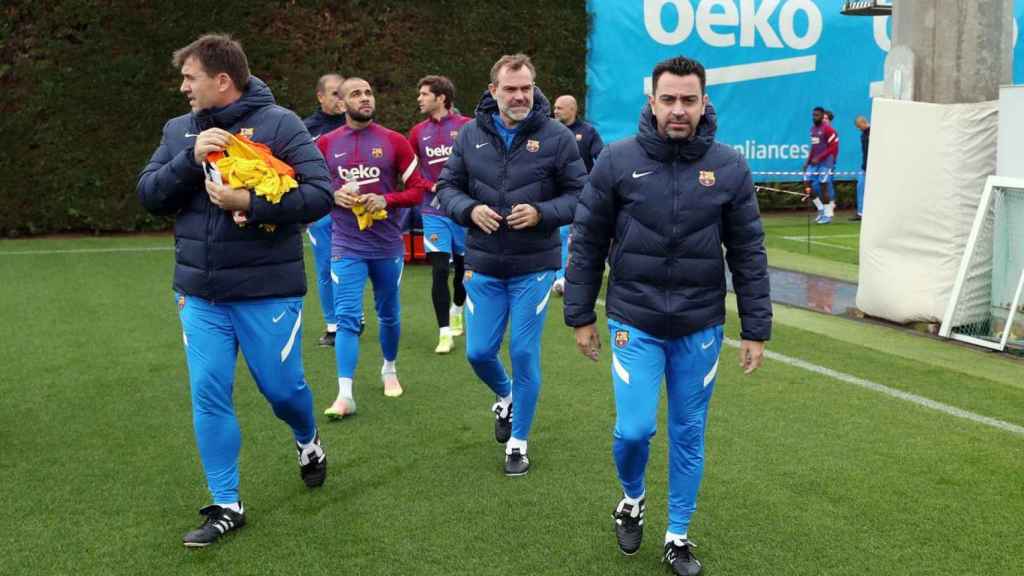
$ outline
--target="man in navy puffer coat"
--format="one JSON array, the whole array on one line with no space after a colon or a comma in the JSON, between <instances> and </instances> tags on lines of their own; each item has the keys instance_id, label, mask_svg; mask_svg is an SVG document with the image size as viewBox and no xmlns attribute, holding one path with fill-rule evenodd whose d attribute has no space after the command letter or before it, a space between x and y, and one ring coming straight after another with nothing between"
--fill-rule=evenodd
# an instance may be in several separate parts
<instances>
[{"instance_id":1,"label":"man in navy puffer coat","mask_svg":"<svg viewBox=\"0 0 1024 576\"><path fill-rule=\"evenodd\" d=\"M237 42L226 36L208 35L175 52L173 60L183 76L181 90L188 98L193 112L167 121L159 147L140 175L137 190L142 205L151 212L175 216L175 265L174 282L190 378L195 436L214 505L203 508L204 524L183 536L186 547L204 547L245 524L245 513L239 497L238 459L241 441L232 398L237 352L240 347L255 381L277 416L291 427L296 444L301 476L308 487L322 486L326 475L326 458L320 444L312 408L312 395L304 377L301 355L302 297L306 291L301 226L327 214L333 203L326 166L300 119L292 112L278 106L264 82L250 76L246 56ZM273 155L294 168L299 185L274 204L245 189L235 189L207 178L203 165L209 153L226 149L232 135L240 133L269 146ZM248 221L241 225L232 216L243 212Z\"/></svg>"},{"instance_id":2,"label":"man in navy puffer coat","mask_svg":"<svg viewBox=\"0 0 1024 576\"><path fill-rule=\"evenodd\" d=\"M702 571L687 534L703 470L705 422L717 371L725 317L725 267L723 245L737 296L741 326L741 364L748 374L760 365L772 318L763 232L749 167L734 149L714 141L715 117L708 112L704 69L698 62L680 57L661 62L652 73L654 94L642 112L638 134L604 148L576 210L570 259L566 274L565 319L576 331L577 345L585 355L596 361L600 344L595 327L595 307L607 259L610 269L606 299L612 345L612 374L617 407L613 452L624 494L614 512L619 548L630 555L640 546L645 508L645 472L650 438L654 433L662 378L667 382L669 442L669 519L665 542L665 559L677 574L691 576Z\"/></svg>"},{"instance_id":3,"label":"man in navy puffer coat","mask_svg":"<svg viewBox=\"0 0 1024 576\"><path fill-rule=\"evenodd\" d=\"M534 67L526 55L503 56L492 68L489 90L478 105L475 119L462 127L437 185L439 200L449 217L468 229L465 262L467 357L477 375L495 392L498 401L494 404L496 441L505 444L505 475L518 477L528 472L527 441L540 388L540 343L549 291L561 262L559 227L570 222L587 175L572 132L550 116L549 102L534 85ZM509 351L515 384L497 357L507 324L511 323Z\"/></svg>"}]
</instances>

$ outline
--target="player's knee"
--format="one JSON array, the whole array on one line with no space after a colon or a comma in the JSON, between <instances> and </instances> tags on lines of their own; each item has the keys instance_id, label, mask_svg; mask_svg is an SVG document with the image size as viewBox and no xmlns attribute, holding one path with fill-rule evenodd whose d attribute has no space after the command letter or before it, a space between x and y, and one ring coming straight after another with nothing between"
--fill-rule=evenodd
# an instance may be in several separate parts
<instances>
[{"instance_id":1,"label":"player's knee","mask_svg":"<svg viewBox=\"0 0 1024 576\"><path fill-rule=\"evenodd\" d=\"M362 314L339 312L337 315L337 320L338 330L354 334L359 334L362 323Z\"/></svg>"},{"instance_id":2,"label":"player's knee","mask_svg":"<svg viewBox=\"0 0 1024 576\"><path fill-rule=\"evenodd\" d=\"M539 362L539 341L519 339L515 341L510 342L509 351L510 362L515 366L521 366L530 364L530 362Z\"/></svg>"},{"instance_id":3,"label":"player's knee","mask_svg":"<svg viewBox=\"0 0 1024 576\"><path fill-rule=\"evenodd\" d=\"M615 432L615 438L620 441L629 444L646 445L654 435L656 431L655 427L652 423L642 422L621 422L616 425Z\"/></svg>"},{"instance_id":4,"label":"player's knee","mask_svg":"<svg viewBox=\"0 0 1024 576\"><path fill-rule=\"evenodd\" d=\"M482 346L475 346L467 342L466 355L468 362L475 365L493 361L496 357L498 351Z\"/></svg>"}]
</instances>

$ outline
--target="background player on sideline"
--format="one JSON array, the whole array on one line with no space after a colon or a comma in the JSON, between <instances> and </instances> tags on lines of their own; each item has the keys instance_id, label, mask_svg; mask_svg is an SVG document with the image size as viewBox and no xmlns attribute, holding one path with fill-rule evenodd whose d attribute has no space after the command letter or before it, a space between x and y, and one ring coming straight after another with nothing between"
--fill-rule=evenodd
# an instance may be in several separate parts
<instances>
[{"instance_id":1,"label":"background player on sideline","mask_svg":"<svg viewBox=\"0 0 1024 576\"><path fill-rule=\"evenodd\" d=\"M419 171L430 187L421 205L423 225L424 247L432 267L433 281L431 295L439 330L439 340L434 352L441 354L449 353L453 346L453 337L463 334L462 307L467 296L463 285L465 242L465 230L445 215L435 197L436 183L449 156L459 129L471 119L452 112L455 89L448 77L431 75L419 80L417 100L419 111L428 117L412 128L409 135L410 144L417 154ZM453 296L448 290L449 263L454 264Z\"/></svg>"},{"instance_id":2,"label":"background player on sideline","mask_svg":"<svg viewBox=\"0 0 1024 576\"><path fill-rule=\"evenodd\" d=\"M803 166L804 178L805 183L810 183L814 197L813 202L818 211L817 224L830 224L834 210L834 192L833 183L834 155L834 146L838 146L838 137L834 130L825 118L825 109L819 106L814 108L812 112L812 126L810 130L810 137L811 147Z\"/></svg>"},{"instance_id":3,"label":"background player on sideline","mask_svg":"<svg viewBox=\"0 0 1024 576\"><path fill-rule=\"evenodd\" d=\"M336 353L339 393L335 402L324 411L326 415L337 418L356 412L353 390L353 380L358 360L360 323L363 316L363 294L367 277L372 283L376 310L379 322L379 336L384 362L381 372L385 396L396 397L402 393L395 366L400 334L400 284L405 248L402 237L400 208L418 205L428 186L417 170L417 159L407 140L400 134L374 123L375 97L370 84L361 78L348 78L340 87L346 110L346 125L318 139L317 146L326 161L334 188L335 206L332 212L332 272L338 328ZM386 217L361 230L353 209L369 213L386 210Z\"/></svg>"}]
</instances>

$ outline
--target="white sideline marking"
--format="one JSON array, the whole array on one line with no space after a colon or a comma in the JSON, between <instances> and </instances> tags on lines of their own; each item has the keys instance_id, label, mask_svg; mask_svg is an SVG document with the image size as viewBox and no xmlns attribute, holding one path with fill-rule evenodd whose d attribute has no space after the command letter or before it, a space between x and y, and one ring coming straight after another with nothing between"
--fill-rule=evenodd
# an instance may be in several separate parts
<instances>
[{"instance_id":1,"label":"white sideline marking","mask_svg":"<svg viewBox=\"0 0 1024 576\"><path fill-rule=\"evenodd\" d=\"M148 247L101 248L69 249L43 250L26 250L0 251L0 256L46 255L77 254L104 254L115 253L148 252L173 251L175 246L171 245L170 246ZM304 247L313 246L308 242L304 242Z\"/></svg>"},{"instance_id":2,"label":"white sideline marking","mask_svg":"<svg viewBox=\"0 0 1024 576\"><path fill-rule=\"evenodd\" d=\"M73 254L104 253L143 252L170 251L174 251L174 246L160 247L110 248L101 249L99 248L93 249L72 249L50 250L0 251L0 256L40 255Z\"/></svg>"},{"instance_id":3,"label":"white sideline marking","mask_svg":"<svg viewBox=\"0 0 1024 576\"><path fill-rule=\"evenodd\" d=\"M848 251L854 251L855 249L851 247L843 245L831 243L813 239L809 240L807 236L783 236L782 239L790 241L794 241L804 243L808 242L812 244L830 247ZM828 235L824 236L813 236L810 238L821 238L825 239L832 238L856 238L860 235Z\"/></svg>"},{"instance_id":4,"label":"white sideline marking","mask_svg":"<svg viewBox=\"0 0 1024 576\"><path fill-rule=\"evenodd\" d=\"M850 384L864 388L932 410L1002 430L1020 436L1024 436L1024 426L1018 425L994 418L985 416L907 392L889 387L881 384L776 352L766 349L765 354L767 358L794 367L799 368ZM740 348L740 342L729 338L724 338L724 343L735 348ZM604 307L606 302L602 299L597 299L597 305Z\"/></svg>"}]
</instances>

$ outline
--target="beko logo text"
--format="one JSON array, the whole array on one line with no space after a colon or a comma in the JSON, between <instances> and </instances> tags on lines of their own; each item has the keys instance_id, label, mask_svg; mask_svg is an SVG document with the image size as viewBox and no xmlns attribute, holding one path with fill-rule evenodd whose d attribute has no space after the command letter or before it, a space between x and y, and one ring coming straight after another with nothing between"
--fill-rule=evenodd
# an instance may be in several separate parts
<instances>
[{"instance_id":1,"label":"beko logo text","mask_svg":"<svg viewBox=\"0 0 1024 576\"><path fill-rule=\"evenodd\" d=\"M380 169L375 166L369 166L359 165L349 169L338 167L338 173L341 178L347 181L350 180L360 180L380 177Z\"/></svg>"},{"instance_id":2,"label":"beko logo text","mask_svg":"<svg viewBox=\"0 0 1024 576\"><path fill-rule=\"evenodd\" d=\"M757 35L767 48L790 48L800 50L811 48L818 42L822 32L822 13L812 0L699 0L695 9L693 0L644 0L644 21L646 29L651 38L660 44L672 46L685 42L696 27L697 34L704 44L715 47L755 47ZM674 11L675 18L662 18L667 9ZM777 31L770 21L777 11ZM665 27L666 23L670 24L670 30Z\"/></svg>"}]
</instances>

